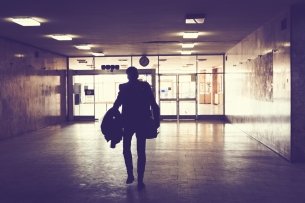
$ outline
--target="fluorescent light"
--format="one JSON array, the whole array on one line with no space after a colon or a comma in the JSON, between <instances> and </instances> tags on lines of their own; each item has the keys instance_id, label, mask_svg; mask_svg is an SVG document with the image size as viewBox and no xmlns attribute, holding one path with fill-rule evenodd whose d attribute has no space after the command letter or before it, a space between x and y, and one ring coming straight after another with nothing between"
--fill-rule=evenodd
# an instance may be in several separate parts
<instances>
[{"instance_id":1,"label":"fluorescent light","mask_svg":"<svg viewBox=\"0 0 305 203\"><path fill-rule=\"evenodd\" d=\"M184 32L183 38L197 38L198 36L198 32Z\"/></svg>"},{"instance_id":2,"label":"fluorescent light","mask_svg":"<svg viewBox=\"0 0 305 203\"><path fill-rule=\"evenodd\" d=\"M205 19L205 15L203 14L189 14L191 15L187 15L186 18L186 24L203 24Z\"/></svg>"},{"instance_id":3,"label":"fluorescent light","mask_svg":"<svg viewBox=\"0 0 305 203\"><path fill-rule=\"evenodd\" d=\"M21 58L26 56L23 54L15 54L15 57Z\"/></svg>"},{"instance_id":4,"label":"fluorescent light","mask_svg":"<svg viewBox=\"0 0 305 203\"><path fill-rule=\"evenodd\" d=\"M25 17L21 18L12 18L13 22L14 22L20 25L25 26L40 26L40 23L37 21L29 17Z\"/></svg>"},{"instance_id":5,"label":"fluorescent light","mask_svg":"<svg viewBox=\"0 0 305 203\"><path fill-rule=\"evenodd\" d=\"M68 40L72 40L72 37L71 37L67 35L52 35L52 38L60 41Z\"/></svg>"},{"instance_id":6,"label":"fluorescent light","mask_svg":"<svg viewBox=\"0 0 305 203\"><path fill-rule=\"evenodd\" d=\"M104 56L105 54L101 52L93 52L92 55L97 56Z\"/></svg>"},{"instance_id":7,"label":"fluorescent light","mask_svg":"<svg viewBox=\"0 0 305 203\"><path fill-rule=\"evenodd\" d=\"M194 47L194 43L183 43L182 46L182 48L193 48Z\"/></svg>"},{"instance_id":8,"label":"fluorescent light","mask_svg":"<svg viewBox=\"0 0 305 203\"><path fill-rule=\"evenodd\" d=\"M192 52L193 51L187 50L182 50L181 53L183 55L190 55Z\"/></svg>"},{"instance_id":9,"label":"fluorescent light","mask_svg":"<svg viewBox=\"0 0 305 203\"><path fill-rule=\"evenodd\" d=\"M205 19L203 18L199 18L195 19L186 19L186 24L203 24Z\"/></svg>"},{"instance_id":10,"label":"fluorescent light","mask_svg":"<svg viewBox=\"0 0 305 203\"><path fill-rule=\"evenodd\" d=\"M78 49L84 50L88 50L92 48L87 44L83 44L81 45L76 45L74 46Z\"/></svg>"}]
</instances>

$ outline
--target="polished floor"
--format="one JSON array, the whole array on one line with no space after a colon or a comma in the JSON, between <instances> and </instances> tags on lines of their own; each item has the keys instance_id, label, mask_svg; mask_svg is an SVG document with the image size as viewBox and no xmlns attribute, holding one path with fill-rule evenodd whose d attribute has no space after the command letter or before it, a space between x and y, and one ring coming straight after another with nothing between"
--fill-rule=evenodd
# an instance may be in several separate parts
<instances>
[{"instance_id":1,"label":"polished floor","mask_svg":"<svg viewBox=\"0 0 305 203\"><path fill-rule=\"evenodd\" d=\"M147 141L147 168L145 176L146 189L138 191L135 184L125 185L126 176L122 152L122 143L118 144L116 149L111 149L100 132L99 123L76 123L54 126L0 141L0 203L92 203L149 202L154 203L165 202L182 203L186 202L211 203L219 202L240 203L300 203L305 202L305 164L291 164L232 125L217 121L211 122L165 122L161 125L159 138ZM133 139L132 148L133 154L136 159L135 139Z\"/></svg>"}]
</instances>

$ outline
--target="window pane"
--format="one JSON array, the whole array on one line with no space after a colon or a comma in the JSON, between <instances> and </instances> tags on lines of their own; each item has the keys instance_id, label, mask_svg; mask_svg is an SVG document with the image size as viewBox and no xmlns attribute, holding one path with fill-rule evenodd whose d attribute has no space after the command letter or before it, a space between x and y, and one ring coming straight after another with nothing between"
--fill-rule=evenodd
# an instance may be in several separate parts
<instances>
[{"instance_id":1,"label":"window pane","mask_svg":"<svg viewBox=\"0 0 305 203\"><path fill-rule=\"evenodd\" d=\"M159 59L160 63L159 68L159 73L196 73L196 56L160 56Z\"/></svg>"},{"instance_id":2,"label":"window pane","mask_svg":"<svg viewBox=\"0 0 305 203\"><path fill-rule=\"evenodd\" d=\"M163 116L173 115L177 115L177 105L176 101L160 101L160 115Z\"/></svg>"},{"instance_id":3,"label":"window pane","mask_svg":"<svg viewBox=\"0 0 305 203\"><path fill-rule=\"evenodd\" d=\"M196 102L194 101L179 101L179 115L195 115L196 113Z\"/></svg>"},{"instance_id":4,"label":"window pane","mask_svg":"<svg viewBox=\"0 0 305 203\"><path fill-rule=\"evenodd\" d=\"M86 94L87 89L88 90L94 90L94 86L93 82L94 80L92 75L90 76L75 76L73 77L74 93L74 115L77 116L94 116L94 95L89 95L88 93Z\"/></svg>"},{"instance_id":5,"label":"window pane","mask_svg":"<svg viewBox=\"0 0 305 203\"><path fill-rule=\"evenodd\" d=\"M198 56L198 87L197 96L198 94L198 115L223 115L223 56Z\"/></svg>"}]
</instances>

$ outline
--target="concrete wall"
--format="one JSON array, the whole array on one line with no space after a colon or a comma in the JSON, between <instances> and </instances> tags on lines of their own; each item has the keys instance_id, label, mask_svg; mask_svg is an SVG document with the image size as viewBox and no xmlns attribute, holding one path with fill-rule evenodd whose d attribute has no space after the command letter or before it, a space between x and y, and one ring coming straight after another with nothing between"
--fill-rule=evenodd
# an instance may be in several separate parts
<instances>
[{"instance_id":1,"label":"concrete wall","mask_svg":"<svg viewBox=\"0 0 305 203\"><path fill-rule=\"evenodd\" d=\"M246 38L227 53L225 82L226 100L226 108L225 114L229 121L253 137L280 154L287 159L291 161L291 126L290 122L291 116L291 73L290 50L291 24L290 9L288 9L276 17Z\"/></svg>"},{"instance_id":2,"label":"concrete wall","mask_svg":"<svg viewBox=\"0 0 305 203\"><path fill-rule=\"evenodd\" d=\"M62 122L66 121L66 58L62 56L58 55L28 46L5 39L0 38L0 139L2 139Z\"/></svg>"}]
</instances>

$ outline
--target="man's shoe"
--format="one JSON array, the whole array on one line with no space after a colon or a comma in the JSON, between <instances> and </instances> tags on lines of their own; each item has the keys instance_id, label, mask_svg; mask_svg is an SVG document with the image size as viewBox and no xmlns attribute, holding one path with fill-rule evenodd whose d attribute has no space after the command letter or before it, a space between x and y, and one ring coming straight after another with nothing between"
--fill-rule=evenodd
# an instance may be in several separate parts
<instances>
[{"instance_id":1,"label":"man's shoe","mask_svg":"<svg viewBox=\"0 0 305 203\"><path fill-rule=\"evenodd\" d=\"M144 182L138 182L137 188L139 189L137 190L141 190L145 188L145 186Z\"/></svg>"},{"instance_id":2,"label":"man's shoe","mask_svg":"<svg viewBox=\"0 0 305 203\"><path fill-rule=\"evenodd\" d=\"M128 175L126 182L126 184L130 184L134 182L134 176L132 175Z\"/></svg>"}]
</instances>

